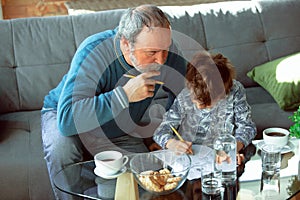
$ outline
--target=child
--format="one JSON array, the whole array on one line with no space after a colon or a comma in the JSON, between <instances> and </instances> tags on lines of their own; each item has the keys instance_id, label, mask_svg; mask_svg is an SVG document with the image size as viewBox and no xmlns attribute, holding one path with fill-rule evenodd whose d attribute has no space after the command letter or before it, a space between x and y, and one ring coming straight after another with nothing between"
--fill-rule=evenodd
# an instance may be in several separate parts
<instances>
[{"instance_id":1,"label":"child","mask_svg":"<svg viewBox=\"0 0 300 200\"><path fill-rule=\"evenodd\" d=\"M235 75L235 71L232 65L227 58L220 54L211 55L206 52L199 52L194 56L192 60L188 65L186 77L186 86L177 97L168 112L166 112L162 122L155 132L153 136L154 141L164 149L168 149L181 152L190 152L192 144L199 144L213 147L213 141L220 133L230 133L235 136L237 143L237 153L250 143L256 134L256 128L251 118L251 114L250 107L246 100L245 90L241 83L234 79ZM184 141L180 141L173 133L171 126L178 130ZM239 164L243 157L242 155L237 157Z\"/></svg>"}]
</instances>

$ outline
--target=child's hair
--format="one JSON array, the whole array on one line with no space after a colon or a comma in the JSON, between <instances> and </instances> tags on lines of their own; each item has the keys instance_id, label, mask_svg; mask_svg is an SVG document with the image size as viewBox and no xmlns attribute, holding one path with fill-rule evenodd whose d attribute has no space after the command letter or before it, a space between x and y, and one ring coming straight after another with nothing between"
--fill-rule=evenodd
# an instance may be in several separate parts
<instances>
[{"instance_id":1,"label":"child's hair","mask_svg":"<svg viewBox=\"0 0 300 200\"><path fill-rule=\"evenodd\" d=\"M233 84L233 80L235 77L235 71L233 66L230 62L228 58L224 57L221 53L215 54L210 54L206 52L200 52L195 55L190 63L188 63L186 76L187 82L187 87L193 92L192 97L193 99L198 101L202 106L206 107L210 106L218 101L223 98L229 93Z\"/></svg>"}]
</instances>

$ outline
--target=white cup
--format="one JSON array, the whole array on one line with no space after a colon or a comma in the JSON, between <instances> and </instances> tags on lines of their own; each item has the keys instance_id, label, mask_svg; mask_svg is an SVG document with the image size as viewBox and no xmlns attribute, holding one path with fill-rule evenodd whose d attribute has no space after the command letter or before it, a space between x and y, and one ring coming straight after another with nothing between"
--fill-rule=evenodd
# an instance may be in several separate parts
<instances>
[{"instance_id":1,"label":"white cup","mask_svg":"<svg viewBox=\"0 0 300 200\"><path fill-rule=\"evenodd\" d=\"M106 175L112 175L117 173L128 161L128 157L124 155L124 157L121 152L115 151L102 151L104 152L97 153L94 157L95 164L97 168L98 171Z\"/></svg>"},{"instance_id":2,"label":"white cup","mask_svg":"<svg viewBox=\"0 0 300 200\"><path fill-rule=\"evenodd\" d=\"M263 137L265 144L273 144L279 146L281 148L285 146L288 142L289 136L289 131L285 129L281 128L268 128L263 131Z\"/></svg>"}]
</instances>

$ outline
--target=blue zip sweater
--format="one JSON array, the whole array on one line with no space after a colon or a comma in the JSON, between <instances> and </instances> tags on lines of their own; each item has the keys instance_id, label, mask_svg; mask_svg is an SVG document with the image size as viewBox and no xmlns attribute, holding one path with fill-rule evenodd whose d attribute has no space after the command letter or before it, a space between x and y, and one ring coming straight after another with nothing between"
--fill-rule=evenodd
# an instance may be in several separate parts
<instances>
[{"instance_id":1,"label":"blue zip sweater","mask_svg":"<svg viewBox=\"0 0 300 200\"><path fill-rule=\"evenodd\" d=\"M142 118L147 109L154 98L148 98L139 102L129 103L126 95L122 87L128 80L123 74L131 74L136 75L140 73L134 68L126 63L119 46L119 40L114 41L117 29L101 32L93 35L84 40L77 50L73 58L69 71L63 78L56 88L50 91L44 100L44 104L43 113L49 110L57 110L58 127L62 135L69 136L90 131L101 126L102 131L106 134L108 138L112 138L124 135L132 131ZM176 46L172 43L170 50L165 66L161 70L161 75L155 78L166 83L163 89L169 93L169 100L166 109L168 109L172 103L176 94L180 92L183 87L183 79L186 67L186 63L180 55ZM155 95L160 86L156 84ZM178 76L178 81L174 82L174 76Z\"/></svg>"}]
</instances>

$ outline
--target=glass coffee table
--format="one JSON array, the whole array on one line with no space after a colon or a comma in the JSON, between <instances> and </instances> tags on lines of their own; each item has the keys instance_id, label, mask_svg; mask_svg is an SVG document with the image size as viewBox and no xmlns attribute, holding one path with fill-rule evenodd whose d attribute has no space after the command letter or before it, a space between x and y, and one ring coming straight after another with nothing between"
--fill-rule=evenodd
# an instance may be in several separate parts
<instances>
[{"instance_id":1,"label":"glass coffee table","mask_svg":"<svg viewBox=\"0 0 300 200\"><path fill-rule=\"evenodd\" d=\"M69 194L87 199L114 199L117 179L104 179L99 177L94 174L95 165L93 160L71 165L65 168L55 176L54 181L55 186L60 190ZM249 195L255 195L260 193L261 182L262 175L260 155L260 150L251 143L245 150L244 155L245 153L246 160L245 164L239 166L237 170L238 178L236 184L225 187L225 191L224 193L225 199L249 199ZM300 191L299 156L299 139L292 139L289 144L291 148L282 154L282 164L280 174L280 195L279 199L288 199ZM181 188L171 194L162 196L156 196L149 193L139 187L139 191L140 199L155 200L163 199L180 200L201 199L201 183L199 178L194 180L187 180Z\"/></svg>"}]
</instances>

